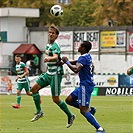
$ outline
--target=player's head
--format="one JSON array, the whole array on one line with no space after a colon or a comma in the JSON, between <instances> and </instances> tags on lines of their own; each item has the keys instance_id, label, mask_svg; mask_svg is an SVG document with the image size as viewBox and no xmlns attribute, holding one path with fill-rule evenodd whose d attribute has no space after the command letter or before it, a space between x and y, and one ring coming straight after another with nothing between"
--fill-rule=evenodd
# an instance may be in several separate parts
<instances>
[{"instance_id":1,"label":"player's head","mask_svg":"<svg viewBox=\"0 0 133 133\"><path fill-rule=\"evenodd\" d=\"M87 53L91 50L92 46L92 44L88 41L83 41L80 45L78 49L78 52L83 53Z\"/></svg>"},{"instance_id":2,"label":"player's head","mask_svg":"<svg viewBox=\"0 0 133 133\"><path fill-rule=\"evenodd\" d=\"M49 40L53 42L58 36L59 34L59 30L55 25L51 25L48 30Z\"/></svg>"},{"instance_id":3,"label":"player's head","mask_svg":"<svg viewBox=\"0 0 133 133\"><path fill-rule=\"evenodd\" d=\"M21 55L17 54L16 56L15 54L15 60L17 64L19 64L21 60Z\"/></svg>"},{"instance_id":4,"label":"player's head","mask_svg":"<svg viewBox=\"0 0 133 133\"><path fill-rule=\"evenodd\" d=\"M50 29L54 29L57 35L59 35L59 30L56 26L52 24L49 28Z\"/></svg>"}]
</instances>

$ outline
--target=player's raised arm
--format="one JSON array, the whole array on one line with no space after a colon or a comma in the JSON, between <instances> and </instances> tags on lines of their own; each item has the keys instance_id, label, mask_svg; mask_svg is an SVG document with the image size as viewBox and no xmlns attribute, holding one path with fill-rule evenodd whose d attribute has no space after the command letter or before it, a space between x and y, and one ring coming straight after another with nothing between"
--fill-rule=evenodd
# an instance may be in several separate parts
<instances>
[{"instance_id":1,"label":"player's raised arm","mask_svg":"<svg viewBox=\"0 0 133 133\"><path fill-rule=\"evenodd\" d=\"M67 57L62 57L62 61L68 65L69 68L71 69L73 72L78 73L82 67L82 64L78 63L77 61L71 61L71 62L68 59ZM73 63L72 65L71 62ZM73 65L73 64L75 64Z\"/></svg>"}]
</instances>

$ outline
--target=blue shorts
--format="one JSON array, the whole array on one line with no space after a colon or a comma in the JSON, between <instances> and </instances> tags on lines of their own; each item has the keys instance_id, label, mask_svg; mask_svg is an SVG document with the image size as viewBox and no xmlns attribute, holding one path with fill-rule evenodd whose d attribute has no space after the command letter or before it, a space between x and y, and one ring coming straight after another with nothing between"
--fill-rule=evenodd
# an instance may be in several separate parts
<instances>
[{"instance_id":1,"label":"blue shorts","mask_svg":"<svg viewBox=\"0 0 133 133\"><path fill-rule=\"evenodd\" d=\"M80 106L85 106L89 107L90 103L91 94L94 88L93 86L84 85L80 85L80 87L76 88L71 94L72 97L74 101L77 100L78 100L79 107Z\"/></svg>"}]
</instances>

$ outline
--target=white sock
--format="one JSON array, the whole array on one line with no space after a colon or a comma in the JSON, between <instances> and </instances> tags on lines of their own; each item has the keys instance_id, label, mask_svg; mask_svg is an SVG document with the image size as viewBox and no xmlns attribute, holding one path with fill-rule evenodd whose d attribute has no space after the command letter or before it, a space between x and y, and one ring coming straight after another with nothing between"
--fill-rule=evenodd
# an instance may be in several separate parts
<instances>
[{"instance_id":1,"label":"white sock","mask_svg":"<svg viewBox=\"0 0 133 133\"><path fill-rule=\"evenodd\" d=\"M98 130L103 131L103 128L101 127L100 126Z\"/></svg>"}]
</instances>

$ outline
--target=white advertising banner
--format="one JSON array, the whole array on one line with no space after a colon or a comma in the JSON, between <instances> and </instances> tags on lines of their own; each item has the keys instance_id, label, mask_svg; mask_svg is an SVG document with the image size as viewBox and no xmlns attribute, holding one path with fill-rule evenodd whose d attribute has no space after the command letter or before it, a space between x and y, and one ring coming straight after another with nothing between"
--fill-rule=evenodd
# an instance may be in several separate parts
<instances>
[{"instance_id":1,"label":"white advertising banner","mask_svg":"<svg viewBox=\"0 0 133 133\"><path fill-rule=\"evenodd\" d=\"M80 47L81 42L86 41L90 41L92 43L92 47L91 51L98 51L99 49L99 31L75 31L74 34L74 50L76 50L77 52L79 45Z\"/></svg>"},{"instance_id":2,"label":"white advertising banner","mask_svg":"<svg viewBox=\"0 0 133 133\"><path fill-rule=\"evenodd\" d=\"M118 87L118 75L95 75L94 78L94 82L95 80L96 87Z\"/></svg>"},{"instance_id":3,"label":"white advertising banner","mask_svg":"<svg viewBox=\"0 0 133 133\"><path fill-rule=\"evenodd\" d=\"M73 32L71 31L69 32L60 32L58 37L57 40L60 45L61 49L61 51L73 51Z\"/></svg>"},{"instance_id":4,"label":"white advertising banner","mask_svg":"<svg viewBox=\"0 0 133 133\"><path fill-rule=\"evenodd\" d=\"M69 73L65 73L62 80L61 87L62 85L61 95L64 95L66 92L66 95L70 94L70 92L74 89L79 86L79 79L78 75L72 75L68 72ZM118 76L116 75L96 75L95 74L94 79L96 86L94 87L109 87L107 88L114 87L118 87ZM12 93L15 94L16 94L17 90L16 87L17 89L17 83L15 81L16 76L2 76L0 82L1 80L0 89L0 94L6 94L7 92L7 80L11 79L13 85L12 88L13 86ZM51 95L51 90L49 85L48 87L41 89L40 92L41 95ZM34 77L29 77L31 87L34 83L35 83L38 77L39 76L32 76ZM25 94L25 92L23 88L22 94Z\"/></svg>"},{"instance_id":5,"label":"white advertising banner","mask_svg":"<svg viewBox=\"0 0 133 133\"><path fill-rule=\"evenodd\" d=\"M68 73L64 74L64 77L63 75L61 86L64 87L74 87L75 85L75 76L73 75L68 74L70 73L66 74Z\"/></svg>"},{"instance_id":6,"label":"white advertising banner","mask_svg":"<svg viewBox=\"0 0 133 133\"><path fill-rule=\"evenodd\" d=\"M118 76L116 75L94 75L94 81L96 85L95 87L118 87ZM80 86L79 85L80 80L79 82L79 76L77 75L70 75L68 76L64 76L64 78L62 80L62 86L65 87L69 87L67 86L71 87L70 86L76 87Z\"/></svg>"},{"instance_id":7,"label":"white advertising banner","mask_svg":"<svg viewBox=\"0 0 133 133\"><path fill-rule=\"evenodd\" d=\"M61 94L59 95L63 96L67 96L76 88L72 87L68 87L66 88L62 88L61 90ZM39 92L40 95L43 96L50 96L51 95L51 91L50 87L45 87L47 88L42 88Z\"/></svg>"}]
</instances>

